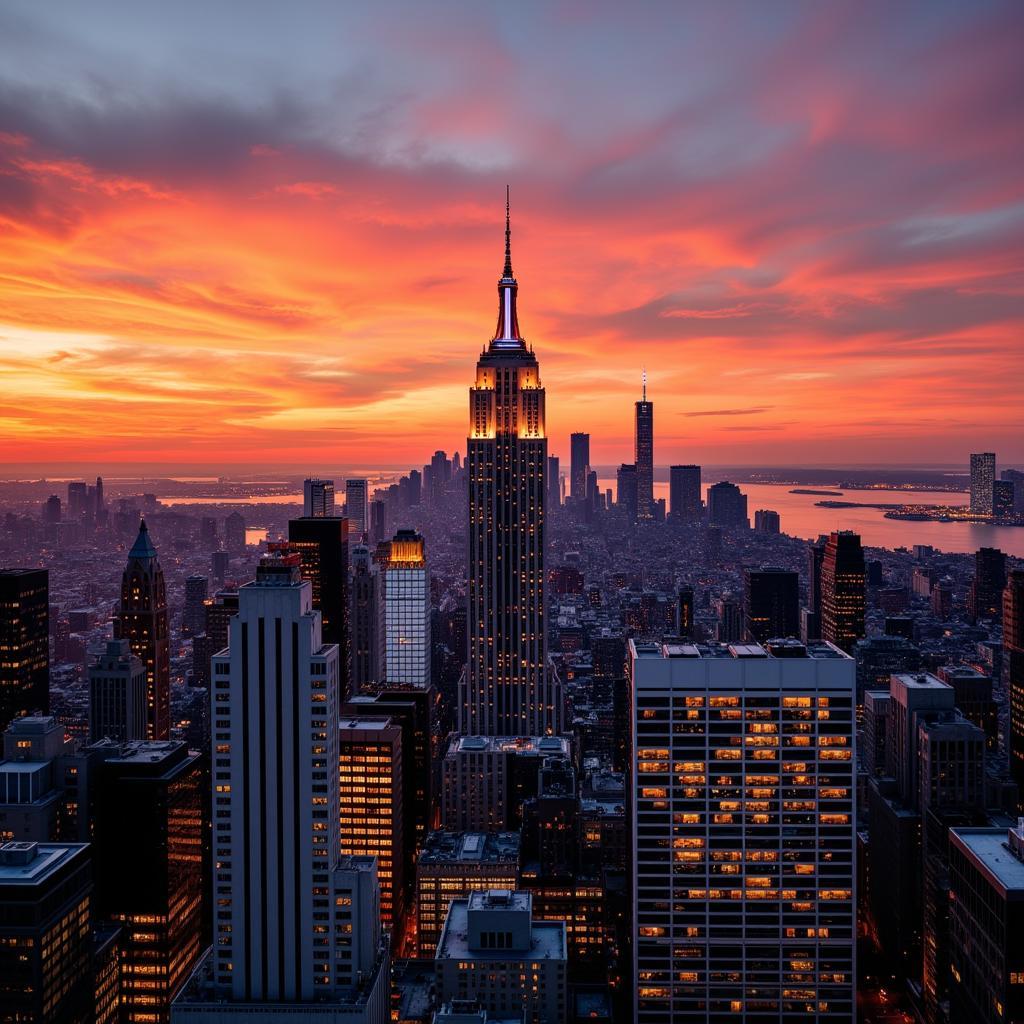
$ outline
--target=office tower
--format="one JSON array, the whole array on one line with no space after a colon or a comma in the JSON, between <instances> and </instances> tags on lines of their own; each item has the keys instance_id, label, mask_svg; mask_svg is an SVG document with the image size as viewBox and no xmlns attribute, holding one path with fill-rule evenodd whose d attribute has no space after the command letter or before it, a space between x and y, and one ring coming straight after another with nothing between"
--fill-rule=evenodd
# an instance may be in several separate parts
<instances>
[{"instance_id":1,"label":"office tower","mask_svg":"<svg viewBox=\"0 0 1024 1024\"><path fill-rule=\"evenodd\" d=\"M370 538L374 545L386 540L387 504L383 499L373 499L369 505L370 527Z\"/></svg>"},{"instance_id":2,"label":"office tower","mask_svg":"<svg viewBox=\"0 0 1024 1024\"><path fill-rule=\"evenodd\" d=\"M727 596L715 600L712 604L718 619L716 626L716 638L719 642L728 643L735 643L742 639L744 629L743 624L743 611L741 605Z\"/></svg>"},{"instance_id":3,"label":"office tower","mask_svg":"<svg viewBox=\"0 0 1024 1024\"><path fill-rule=\"evenodd\" d=\"M975 618L994 618L1001 614L1003 591L1006 585L1006 555L999 549L982 547L975 554L975 573L968 601L971 614Z\"/></svg>"},{"instance_id":4,"label":"office tower","mask_svg":"<svg viewBox=\"0 0 1024 1024\"><path fill-rule=\"evenodd\" d=\"M991 516L993 512L994 500L994 489L996 465L996 457L994 453L976 453L970 455L970 512L976 515Z\"/></svg>"},{"instance_id":5,"label":"office tower","mask_svg":"<svg viewBox=\"0 0 1024 1024\"><path fill-rule=\"evenodd\" d=\"M822 610L821 593L821 575L825 554L827 538L821 535L817 541L809 544L807 551L807 588L808 610L815 616L815 620L819 625Z\"/></svg>"},{"instance_id":6,"label":"office tower","mask_svg":"<svg viewBox=\"0 0 1024 1024\"><path fill-rule=\"evenodd\" d=\"M94 998L92 959L92 901L93 887L89 848L86 844L10 842L0 845L0 1019L21 1024L78 1024L93 1020Z\"/></svg>"},{"instance_id":7,"label":"office tower","mask_svg":"<svg viewBox=\"0 0 1024 1024\"><path fill-rule=\"evenodd\" d=\"M69 837L61 831L61 780L57 760L70 749L62 727L53 717L25 716L14 720L3 735L3 758L0 762L0 842L17 841L47 842Z\"/></svg>"},{"instance_id":8,"label":"office tower","mask_svg":"<svg viewBox=\"0 0 1024 1024\"><path fill-rule=\"evenodd\" d=\"M431 677L430 580L426 562L423 537L413 530L399 530L387 546L386 556L379 561L380 569L379 583L382 609L383 628L380 632L380 650L378 665L381 677L387 684L424 688L430 685Z\"/></svg>"},{"instance_id":9,"label":"office tower","mask_svg":"<svg viewBox=\"0 0 1024 1024\"><path fill-rule=\"evenodd\" d=\"M693 638L694 632L694 591L692 587L680 587L677 593L676 612L676 634L682 638Z\"/></svg>"},{"instance_id":10,"label":"office tower","mask_svg":"<svg viewBox=\"0 0 1024 1024\"><path fill-rule=\"evenodd\" d=\"M335 517L335 485L333 480L329 480L317 478L308 478L304 480L303 489L304 504L303 509L303 517L308 518Z\"/></svg>"},{"instance_id":11,"label":"office tower","mask_svg":"<svg viewBox=\"0 0 1024 1024\"><path fill-rule=\"evenodd\" d=\"M620 509L624 511L629 522L634 522L638 519L639 498L637 466L633 464L622 464L617 471L616 488L617 504Z\"/></svg>"},{"instance_id":12,"label":"office tower","mask_svg":"<svg viewBox=\"0 0 1024 1024\"><path fill-rule=\"evenodd\" d=\"M637 479L637 517L642 520L654 519L653 464L654 429L653 424L653 403L646 399L646 374L644 370L642 399L635 403L635 417L634 448Z\"/></svg>"},{"instance_id":13,"label":"office tower","mask_svg":"<svg viewBox=\"0 0 1024 1024\"><path fill-rule=\"evenodd\" d=\"M864 556L859 535L850 531L831 532L826 544L821 567L821 637L848 652L852 650L853 644L865 634L865 577Z\"/></svg>"},{"instance_id":14,"label":"office tower","mask_svg":"<svg viewBox=\"0 0 1024 1024\"><path fill-rule=\"evenodd\" d=\"M809 1014L820 1019L854 1021L855 902L854 897L854 663L833 645L785 642L778 646L663 645L630 643L633 752L632 832L635 838L633 950L637 1022L791 1019Z\"/></svg>"},{"instance_id":15,"label":"office tower","mask_svg":"<svg viewBox=\"0 0 1024 1024\"><path fill-rule=\"evenodd\" d=\"M730 527L749 527L747 510L747 496L740 491L739 487L727 481L722 481L709 487L707 493L708 522L713 526Z\"/></svg>"},{"instance_id":16,"label":"office tower","mask_svg":"<svg viewBox=\"0 0 1024 1024\"><path fill-rule=\"evenodd\" d=\"M863 691L862 700L863 704L862 735L858 753L861 765L870 777L879 777L885 773L886 763L887 734L891 696L886 683L886 689L868 689Z\"/></svg>"},{"instance_id":17,"label":"office tower","mask_svg":"<svg viewBox=\"0 0 1024 1024\"><path fill-rule=\"evenodd\" d=\"M163 572L144 520L142 520L137 538L130 552L122 578L120 607L114 624L115 639L128 639L132 653L142 661L147 671L147 738L157 740L168 739L170 724L170 659L166 591Z\"/></svg>"},{"instance_id":18,"label":"office tower","mask_svg":"<svg viewBox=\"0 0 1024 1024\"><path fill-rule=\"evenodd\" d=\"M547 506L549 510L559 507L561 503L560 463L558 456L549 455L547 462Z\"/></svg>"},{"instance_id":19,"label":"office tower","mask_svg":"<svg viewBox=\"0 0 1024 1024\"><path fill-rule=\"evenodd\" d=\"M44 504L43 515L44 522L53 525L60 524L62 517L62 505L60 497L56 495L51 495Z\"/></svg>"},{"instance_id":20,"label":"office tower","mask_svg":"<svg viewBox=\"0 0 1024 1024\"><path fill-rule=\"evenodd\" d=\"M236 590L218 590L213 597L204 601L204 631L193 639L193 674L195 685L208 686L210 679L211 658L228 646L229 619L238 612L238 594Z\"/></svg>"},{"instance_id":21,"label":"office tower","mask_svg":"<svg viewBox=\"0 0 1024 1024\"><path fill-rule=\"evenodd\" d=\"M1005 482L1009 482L1013 488L1013 513L1024 513L1024 472L1018 470L1008 469L1000 472L1000 479Z\"/></svg>"},{"instance_id":22,"label":"office tower","mask_svg":"<svg viewBox=\"0 0 1024 1024\"><path fill-rule=\"evenodd\" d=\"M106 738L122 743L146 739L147 726L147 677L145 665L131 650L129 641L125 639L108 640L105 653L98 656L88 669L89 693L89 731L91 744Z\"/></svg>"},{"instance_id":23,"label":"office tower","mask_svg":"<svg viewBox=\"0 0 1024 1024\"><path fill-rule=\"evenodd\" d=\"M67 506L68 520L72 522L80 522L88 516L88 488L84 482L72 482L68 484L67 497Z\"/></svg>"},{"instance_id":24,"label":"office tower","mask_svg":"<svg viewBox=\"0 0 1024 1024\"><path fill-rule=\"evenodd\" d=\"M521 838L519 832L457 832L435 831L428 835L416 861L416 892L418 957L433 957L451 899L468 897L470 892L483 892L493 889L515 890L518 886Z\"/></svg>"},{"instance_id":25,"label":"office tower","mask_svg":"<svg viewBox=\"0 0 1024 1024\"><path fill-rule=\"evenodd\" d=\"M38 712L46 713L49 708L49 590L47 569L0 569L0 729L4 729L17 717Z\"/></svg>"},{"instance_id":26,"label":"office tower","mask_svg":"<svg viewBox=\"0 0 1024 1024\"><path fill-rule=\"evenodd\" d=\"M413 469L408 473L409 489L409 507L418 506L422 500L422 474L417 470Z\"/></svg>"},{"instance_id":27,"label":"office tower","mask_svg":"<svg viewBox=\"0 0 1024 1024\"><path fill-rule=\"evenodd\" d=\"M208 581L206 577L191 574L185 581L184 605L182 616L182 637L189 637L197 635L202 632L205 626L205 603L208 592Z\"/></svg>"},{"instance_id":28,"label":"office tower","mask_svg":"<svg viewBox=\"0 0 1024 1024\"><path fill-rule=\"evenodd\" d=\"M577 432L570 435L570 496L574 499L583 501L586 497L586 476L590 466L590 434L581 432Z\"/></svg>"},{"instance_id":29,"label":"office tower","mask_svg":"<svg viewBox=\"0 0 1024 1024\"><path fill-rule=\"evenodd\" d=\"M991 676L980 672L968 665L948 665L937 668L936 675L940 680L953 688L956 708L963 716L983 730L986 736L986 751L995 755L998 749L998 706L993 698L993 680Z\"/></svg>"},{"instance_id":30,"label":"office tower","mask_svg":"<svg viewBox=\"0 0 1024 1024\"><path fill-rule=\"evenodd\" d=\"M497 330L477 362L476 379L470 390L470 420L467 461L469 481L468 622L470 631L468 665L460 682L459 732L503 736L532 735L561 731L561 701L557 677L547 666L544 589L546 436L545 431L545 393L541 384L537 359L520 334L516 305L518 285L511 264L509 223L506 215L506 246L504 272L498 283L499 307Z\"/></svg>"},{"instance_id":31,"label":"office tower","mask_svg":"<svg viewBox=\"0 0 1024 1024\"><path fill-rule=\"evenodd\" d=\"M744 625L747 638L759 644L771 639L795 638L799 630L798 606L799 602L799 577L796 572L773 567L763 567L759 569L744 569L745 596L744 605Z\"/></svg>"},{"instance_id":32,"label":"office tower","mask_svg":"<svg viewBox=\"0 0 1024 1024\"><path fill-rule=\"evenodd\" d=\"M565 923L534 920L532 898L528 892L495 889L485 892L475 892L451 902L435 955L436 987L440 1001L463 1000L476 1001L494 1015L519 1016L527 1024L559 1024L567 1018L567 951Z\"/></svg>"},{"instance_id":33,"label":"office tower","mask_svg":"<svg viewBox=\"0 0 1024 1024\"><path fill-rule=\"evenodd\" d=\"M922 662L920 649L910 641L900 636L883 635L862 639L855 643L851 652L857 664L857 705L862 705L865 691L871 689L888 689L890 678L893 674L912 674L921 670Z\"/></svg>"},{"instance_id":34,"label":"office tower","mask_svg":"<svg viewBox=\"0 0 1024 1024\"><path fill-rule=\"evenodd\" d=\"M245 519L238 511L230 513L226 518L224 528L224 548L231 555L245 554L247 543Z\"/></svg>"},{"instance_id":35,"label":"office tower","mask_svg":"<svg viewBox=\"0 0 1024 1024\"><path fill-rule=\"evenodd\" d=\"M346 480L346 514L349 521L350 532L357 541L364 541L368 526L368 481L364 478L351 478Z\"/></svg>"},{"instance_id":36,"label":"office tower","mask_svg":"<svg viewBox=\"0 0 1024 1024\"><path fill-rule=\"evenodd\" d=\"M1003 661L1002 684L1009 698L1010 714L1009 757L1011 774L1024 795L1024 569L1014 569L1009 574L1003 596ZM1024 808L1024 796L1018 805Z\"/></svg>"},{"instance_id":37,"label":"office tower","mask_svg":"<svg viewBox=\"0 0 1024 1024\"><path fill-rule=\"evenodd\" d=\"M209 516L205 516L200 519L200 545L205 551L215 552L219 547L218 531L216 518Z\"/></svg>"},{"instance_id":38,"label":"office tower","mask_svg":"<svg viewBox=\"0 0 1024 1024\"><path fill-rule=\"evenodd\" d=\"M352 548L352 572L350 580L350 608L349 612L351 663L349 696L368 692L382 680L379 662L380 646L378 633L379 625L379 569L371 558L368 547L358 544Z\"/></svg>"},{"instance_id":39,"label":"office tower","mask_svg":"<svg viewBox=\"0 0 1024 1024\"><path fill-rule=\"evenodd\" d=\"M380 891L380 918L384 928L397 934L403 931L405 908L405 837L404 832L402 730L388 718L342 717L339 732L340 852L344 854L376 857Z\"/></svg>"},{"instance_id":40,"label":"office tower","mask_svg":"<svg viewBox=\"0 0 1024 1024\"><path fill-rule=\"evenodd\" d=\"M1024 930L1024 825L1019 821L1015 828L953 828L950 833L950 1021L996 1024L1024 1019L1024 994L1020 980L1024 975L1024 950L1019 939Z\"/></svg>"},{"instance_id":41,"label":"office tower","mask_svg":"<svg viewBox=\"0 0 1024 1024\"><path fill-rule=\"evenodd\" d=\"M545 758L571 756L567 738L553 736L508 738L471 735L455 738L450 744L442 765L442 826L449 831L501 831L520 827L522 801L536 795L540 768Z\"/></svg>"},{"instance_id":42,"label":"office tower","mask_svg":"<svg viewBox=\"0 0 1024 1024\"><path fill-rule=\"evenodd\" d=\"M336 644L339 649L339 670L343 694L348 688L348 552L350 521L340 517L325 518L305 518L289 520L288 528L289 548L299 553L301 560L301 576L311 583L313 607L321 613L321 635L323 644Z\"/></svg>"},{"instance_id":43,"label":"office tower","mask_svg":"<svg viewBox=\"0 0 1024 1024\"><path fill-rule=\"evenodd\" d=\"M226 550L218 550L211 553L211 573L215 586L223 587L226 580L227 573L229 569L231 554Z\"/></svg>"},{"instance_id":44,"label":"office tower","mask_svg":"<svg viewBox=\"0 0 1024 1024\"><path fill-rule=\"evenodd\" d=\"M338 648L322 643L320 614L312 606L312 585L301 577L299 555L274 552L260 559L255 580L239 589L239 612L230 622L230 648L214 658L213 773L217 803L213 826L215 861L213 887L217 908L213 951L175 1006L175 1021L245 1021L257 1010L273 1020L272 1011L298 1014L297 1004L329 999L348 1008L352 1024L383 1024L387 1019L387 955L379 946L379 898L375 864L368 858L340 858L338 709L342 698Z\"/></svg>"},{"instance_id":45,"label":"office tower","mask_svg":"<svg viewBox=\"0 0 1024 1024\"><path fill-rule=\"evenodd\" d=\"M1014 481L1004 480L995 480L993 484L993 515L998 518L1013 516L1016 510L1015 487Z\"/></svg>"},{"instance_id":46,"label":"office tower","mask_svg":"<svg viewBox=\"0 0 1024 1024\"><path fill-rule=\"evenodd\" d=\"M674 519L691 520L699 519L702 513L702 506L700 490L701 478L701 467L694 465L678 465L670 467L670 493L669 512Z\"/></svg>"},{"instance_id":47,"label":"office tower","mask_svg":"<svg viewBox=\"0 0 1024 1024\"><path fill-rule=\"evenodd\" d=\"M948 621L952 614L953 596L953 584L951 580L945 579L934 583L931 590L930 599L932 614L941 621Z\"/></svg>"},{"instance_id":48,"label":"office tower","mask_svg":"<svg viewBox=\"0 0 1024 1024\"><path fill-rule=\"evenodd\" d=\"M603 496L599 489L597 474L595 470L588 470L586 477L586 503L588 508L592 510L596 510L603 507Z\"/></svg>"},{"instance_id":49,"label":"office tower","mask_svg":"<svg viewBox=\"0 0 1024 1024\"><path fill-rule=\"evenodd\" d=\"M780 531L780 517L778 512L770 510L755 510L754 529L759 532L778 534Z\"/></svg>"},{"instance_id":50,"label":"office tower","mask_svg":"<svg viewBox=\"0 0 1024 1024\"><path fill-rule=\"evenodd\" d=\"M203 791L205 774L200 755L189 751L184 742L137 742L113 749L103 760L94 786L98 914L121 925L121 982L125 1021L161 1024L169 1020L171 1001L184 984L200 954L204 912L203 827Z\"/></svg>"}]
</instances>

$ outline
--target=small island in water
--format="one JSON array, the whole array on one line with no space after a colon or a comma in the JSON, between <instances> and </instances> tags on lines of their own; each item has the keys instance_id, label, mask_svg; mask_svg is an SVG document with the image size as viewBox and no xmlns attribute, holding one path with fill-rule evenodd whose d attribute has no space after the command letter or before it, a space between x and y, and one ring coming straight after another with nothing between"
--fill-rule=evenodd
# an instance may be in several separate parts
<instances>
[{"instance_id":1,"label":"small island in water","mask_svg":"<svg viewBox=\"0 0 1024 1024\"><path fill-rule=\"evenodd\" d=\"M843 496L845 492L834 490L823 490L800 488L794 488L788 492L792 494L797 494L821 496Z\"/></svg>"}]
</instances>

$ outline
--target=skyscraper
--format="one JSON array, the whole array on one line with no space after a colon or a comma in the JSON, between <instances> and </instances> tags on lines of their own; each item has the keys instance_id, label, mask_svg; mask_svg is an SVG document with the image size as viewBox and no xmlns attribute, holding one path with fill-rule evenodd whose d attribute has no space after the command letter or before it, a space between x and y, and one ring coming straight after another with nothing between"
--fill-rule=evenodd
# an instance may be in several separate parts
<instances>
[{"instance_id":1,"label":"skyscraper","mask_svg":"<svg viewBox=\"0 0 1024 1024\"><path fill-rule=\"evenodd\" d=\"M642 520L654 519L653 471L653 448L654 444L653 403L646 399L646 374L644 370L642 396L641 400L635 403L635 461L637 476L637 517Z\"/></svg>"},{"instance_id":2,"label":"skyscraper","mask_svg":"<svg viewBox=\"0 0 1024 1024\"><path fill-rule=\"evenodd\" d=\"M635 522L638 517L639 497L638 472L635 464L622 464L617 471L616 482L616 499L619 509L623 511L630 522Z\"/></svg>"},{"instance_id":3,"label":"skyscraper","mask_svg":"<svg viewBox=\"0 0 1024 1024\"><path fill-rule=\"evenodd\" d=\"M367 692L381 682L379 631L379 569L372 559L367 545L356 544L352 550L352 571L350 579L349 638L351 656L349 696Z\"/></svg>"},{"instance_id":4,"label":"skyscraper","mask_svg":"<svg viewBox=\"0 0 1024 1024\"><path fill-rule=\"evenodd\" d=\"M459 729L464 734L507 735L536 735L561 729L561 709L556 677L548 671L544 609L545 477L547 451L544 396L537 359L520 334L516 304L518 285L512 271L509 222L506 214L505 268L498 283L499 311L496 332L478 361L474 386L470 390L470 420L467 461L469 481L469 649L467 669L460 684Z\"/></svg>"},{"instance_id":5,"label":"skyscraper","mask_svg":"<svg viewBox=\"0 0 1024 1024\"><path fill-rule=\"evenodd\" d=\"M1011 774L1024 794L1024 569L1014 569L1009 574L1003 596L1003 646L1004 650L1003 685L1009 696L1010 714L1009 756ZM1019 808L1024 810L1024 798L1019 798Z\"/></svg>"},{"instance_id":6,"label":"skyscraper","mask_svg":"<svg viewBox=\"0 0 1024 1024\"><path fill-rule=\"evenodd\" d=\"M239 589L239 612L230 622L230 649L214 658L213 742L217 803L214 825L216 918L213 954L176 1009L175 1020L201 1020L204 1007L217 1011L204 1019L231 1022L235 1003L242 1021L254 1004L267 1013L271 1007L328 999L353 1004L351 1021L381 1024L387 1020L387 956L379 947L379 896L372 859L339 857L338 715L341 697L338 647L322 643L320 614L312 606L312 584L301 578L299 554L272 553L260 560L255 581Z\"/></svg>"},{"instance_id":7,"label":"skyscraper","mask_svg":"<svg viewBox=\"0 0 1024 1024\"><path fill-rule=\"evenodd\" d=\"M163 572L144 520L142 520L137 538L130 552L122 578L120 607L115 622L115 639L128 639L132 653L142 661L147 673L147 739L163 740L168 738L170 725L170 663L167 598Z\"/></svg>"},{"instance_id":8,"label":"skyscraper","mask_svg":"<svg viewBox=\"0 0 1024 1024\"><path fill-rule=\"evenodd\" d=\"M333 517L335 513L335 481L317 478L309 478L304 481L304 507L303 516L307 518L314 518Z\"/></svg>"},{"instance_id":9,"label":"skyscraper","mask_svg":"<svg viewBox=\"0 0 1024 1024\"><path fill-rule=\"evenodd\" d=\"M303 518L288 521L288 546L299 553L301 558L301 576L312 584L313 607L321 613L321 630L324 643L339 645L339 669L344 693L348 678L348 567L349 521L341 517Z\"/></svg>"},{"instance_id":10,"label":"skyscraper","mask_svg":"<svg viewBox=\"0 0 1024 1024\"><path fill-rule=\"evenodd\" d=\"M590 464L590 434L581 432L571 433L570 440L570 496L574 499L583 501L586 497L586 490L587 484L586 477Z\"/></svg>"},{"instance_id":11,"label":"skyscraper","mask_svg":"<svg viewBox=\"0 0 1024 1024\"><path fill-rule=\"evenodd\" d=\"M349 521L349 531L357 541L363 540L368 528L368 482L366 478L351 478L346 480L346 514Z\"/></svg>"},{"instance_id":12,"label":"skyscraper","mask_svg":"<svg viewBox=\"0 0 1024 1024\"><path fill-rule=\"evenodd\" d=\"M239 512L235 511L229 514L225 520L224 536L225 540L225 550L231 554L244 554L247 544L245 520Z\"/></svg>"},{"instance_id":13,"label":"skyscraper","mask_svg":"<svg viewBox=\"0 0 1024 1024\"><path fill-rule=\"evenodd\" d=\"M561 504L560 482L560 465L558 456L550 455L547 461L547 506L549 510L557 507Z\"/></svg>"},{"instance_id":14,"label":"skyscraper","mask_svg":"<svg viewBox=\"0 0 1024 1024\"><path fill-rule=\"evenodd\" d=\"M747 496L734 484L728 481L721 481L709 487L707 491L707 501L708 523L714 526L733 527L749 527Z\"/></svg>"},{"instance_id":15,"label":"skyscraper","mask_svg":"<svg viewBox=\"0 0 1024 1024\"><path fill-rule=\"evenodd\" d=\"M825 546L821 568L821 638L849 652L855 642L865 635L865 563L859 535L850 531L838 531L830 534Z\"/></svg>"},{"instance_id":16,"label":"skyscraper","mask_svg":"<svg viewBox=\"0 0 1024 1024\"><path fill-rule=\"evenodd\" d=\"M970 512L977 515L992 516L994 509L994 487L996 476L996 457L994 453L973 453L970 457Z\"/></svg>"},{"instance_id":17,"label":"skyscraper","mask_svg":"<svg viewBox=\"0 0 1024 1024\"><path fill-rule=\"evenodd\" d=\"M808 1019L854 1022L855 881L853 661L825 643L804 647L791 641L777 647L646 644L629 641L633 754L632 832L635 838L633 951L637 1022Z\"/></svg>"},{"instance_id":18,"label":"skyscraper","mask_svg":"<svg viewBox=\"0 0 1024 1024\"><path fill-rule=\"evenodd\" d=\"M1000 549L982 547L975 554L975 574L969 594L969 609L974 619L1000 616L1002 607L1002 596L1006 583L1006 555Z\"/></svg>"},{"instance_id":19,"label":"skyscraper","mask_svg":"<svg viewBox=\"0 0 1024 1024\"><path fill-rule=\"evenodd\" d=\"M430 582L423 537L413 530L400 530L387 545L387 556L379 561L383 628L380 632L380 653L378 662L383 680L390 685L409 686L422 689L429 687L431 680L431 617Z\"/></svg>"},{"instance_id":20,"label":"skyscraper","mask_svg":"<svg viewBox=\"0 0 1024 1024\"><path fill-rule=\"evenodd\" d=\"M205 775L200 756L181 742L140 742L113 749L100 766L95 789L98 902L101 915L118 923L122 929L120 965L125 1019L130 1024L167 1024L171 1001L184 984L200 955L204 913L203 841L204 837L203 790Z\"/></svg>"},{"instance_id":21,"label":"skyscraper","mask_svg":"<svg viewBox=\"0 0 1024 1024\"><path fill-rule=\"evenodd\" d=\"M182 636L187 637L194 636L202 633L205 625L205 603L208 591L208 581L206 577L195 575L190 575L185 582L184 605L182 613Z\"/></svg>"},{"instance_id":22,"label":"skyscraper","mask_svg":"<svg viewBox=\"0 0 1024 1024\"><path fill-rule=\"evenodd\" d=\"M795 638L799 631L799 577L796 572L772 567L763 567L759 569L746 569L744 573L745 591L744 622L747 638L762 644L770 639Z\"/></svg>"},{"instance_id":23,"label":"skyscraper","mask_svg":"<svg viewBox=\"0 0 1024 1024\"><path fill-rule=\"evenodd\" d=\"M676 465L670 467L670 494L669 511L673 518L690 520L699 518L702 511L700 488L701 482L701 467L694 465Z\"/></svg>"},{"instance_id":24,"label":"skyscraper","mask_svg":"<svg viewBox=\"0 0 1024 1024\"><path fill-rule=\"evenodd\" d=\"M132 653L128 639L108 640L105 653L99 656L88 668L90 743L106 738L121 743L144 740L147 732L146 669L140 659Z\"/></svg>"},{"instance_id":25,"label":"skyscraper","mask_svg":"<svg viewBox=\"0 0 1024 1024\"><path fill-rule=\"evenodd\" d=\"M49 708L49 591L47 570L33 569L0 569L0 732L14 719L37 711L46 714Z\"/></svg>"}]
</instances>

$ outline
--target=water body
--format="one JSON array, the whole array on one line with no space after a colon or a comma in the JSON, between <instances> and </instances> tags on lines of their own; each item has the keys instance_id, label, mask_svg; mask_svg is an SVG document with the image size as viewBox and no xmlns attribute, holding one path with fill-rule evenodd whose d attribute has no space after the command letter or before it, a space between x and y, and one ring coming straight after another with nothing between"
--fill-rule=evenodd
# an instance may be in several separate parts
<instances>
[{"instance_id":1,"label":"water body","mask_svg":"<svg viewBox=\"0 0 1024 1024\"><path fill-rule=\"evenodd\" d=\"M757 509L769 509L779 512L782 531L793 536L811 539L834 530L847 529L857 532L865 545L885 548L910 547L916 544L929 545L941 551L961 553L973 552L982 546L998 548L1010 555L1024 559L1024 527L993 526L984 524L928 522L886 519L882 509L862 508L833 509L818 507L815 503L824 499L817 495L791 494L792 484L768 484L738 483L739 488L748 496L748 509L751 522ZM909 492L905 490L872 489L868 490L845 490L843 501L937 505L964 505L969 501L966 492ZM668 499L669 483L654 482L655 497ZM616 487L613 479L600 479L599 484L602 490ZM706 480L702 482L703 494L712 481Z\"/></svg>"}]
</instances>

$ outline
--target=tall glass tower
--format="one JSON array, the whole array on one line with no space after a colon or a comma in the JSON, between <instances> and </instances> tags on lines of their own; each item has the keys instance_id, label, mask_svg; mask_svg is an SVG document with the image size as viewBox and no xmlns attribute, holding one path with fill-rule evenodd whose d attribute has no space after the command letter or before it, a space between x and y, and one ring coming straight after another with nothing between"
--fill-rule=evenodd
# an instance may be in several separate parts
<instances>
[{"instance_id":1,"label":"tall glass tower","mask_svg":"<svg viewBox=\"0 0 1024 1024\"><path fill-rule=\"evenodd\" d=\"M654 430L653 425L653 403L646 400L646 372L644 372L642 399L635 403L635 459L637 482L637 518L642 520L654 518L653 463Z\"/></svg>"},{"instance_id":2,"label":"tall glass tower","mask_svg":"<svg viewBox=\"0 0 1024 1024\"><path fill-rule=\"evenodd\" d=\"M469 482L468 663L460 687L459 730L464 734L507 736L534 735L561 731L561 711L555 676L547 671L544 608L545 469L546 465L545 398L536 357L520 334L516 305L518 285L512 271L508 207L506 203L506 238L504 271L498 283L499 309L496 332L477 362L476 379L468 394L470 415L467 462Z\"/></svg>"}]
</instances>

